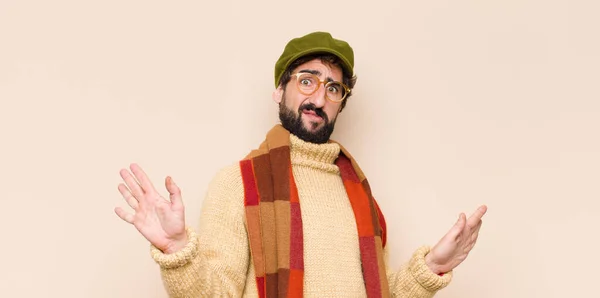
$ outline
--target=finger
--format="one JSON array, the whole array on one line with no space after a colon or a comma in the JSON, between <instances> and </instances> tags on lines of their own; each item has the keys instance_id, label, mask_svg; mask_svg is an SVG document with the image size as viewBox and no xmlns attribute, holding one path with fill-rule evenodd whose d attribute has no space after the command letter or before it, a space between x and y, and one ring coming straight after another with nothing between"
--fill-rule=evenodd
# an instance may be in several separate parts
<instances>
[{"instance_id":1,"label":"finger","mask_svg":"<svg viewBox=\"0 0 600 298\"><path fill-rule=\"evenodd\" d=\"M127 203L132 209L137 210L138 206L138 200L134 197L133 196L125 184L121 183L118 187L119 192L120 192Z\"/></svg>"},{"instance_id":2,"label":"finger","mask_svg":"<svg viewBox=\"0 0 600 298\"><path fill-rule=\"evenodd\" d=\"M481 219L487 211L487 206L485 205L481 205L469 218L468 223L469 227L473 228L477 225L478 225L481 220Z\"/></svg>"},{"instance_id":3,"label":"finger","mask_svg":"<svg viewBox=\"0 0 600 298\"><path fill-rule=\"evenodd\" d=\"M459 239L458 238L462 233L465 228L466 222L466 217L464 213L460 213L457 221L447 234L451 239L455 240Z\"/></svg>"},{"instance_id":4,"label":"finger","mask_svg":"<svg viewBox=\"0 0 600 298\"><path fill-rule=\"evenodd\" d=\"M167 176L165 180L165 185L169 193L171 202L173 208L178 209L183 207L183 203L181 195L181 191L172 178L173 177Z\"/></svg>"},{"instance_id":5,"label":"finger","mask_svg":"<svg viewBox=\"0 0 600 298\"><path fill-rule=\"evenodd\" d=\"M115 209L115 213L123 220L131 224L133 224L134 219L134 215L125 211L121 208L120 207L116 207Z\"/></svg>"},{"instance_id":6,"label":"finger","mask_svg":"<svg viewBox=\"0 0 600 298\"><path fill-rule=\"evenodd\" d=\"M150 180L146 174L138 164L134 163L130 165L130 167L137 180L139 181L142 188L144 192L149 193L157 193L157 192Z\"/></svg>"},{"instance_id":7,"label":"finger","mask_svg":"<svg viewBox=\"0 0 600 298\"><path fill-rule=\"evenodd\" d=\"M477 240L480 228L481 228L482 222L481 220L480 223L473 229L471 234L470 237L470 241L474 243Z\"/></svg>"},{"instance_id":8,"label":"finger","mask_svg":"<svg viewBox=\"0 0 600 298\"><path fill-rule=\"evenodd\" d=\"M121 177L122 177L131 193L138 201L143 200L144 196L144 192L143 191L138 183L128 170L124 169L123 168L120 172Z\"/></svg>"},{"instance_id":9,"label":"finger","mask_svg":"<svg viewBox=\"0 0 600 298\"><path fill-rule=\"evenodd\" d=\"M481 222L474 230L470 237L469 241L466 246L465 248L465 252L468 253L472 250L477 242L478 237L480 228L481 226Z\"/></svg>"}]
</instances>

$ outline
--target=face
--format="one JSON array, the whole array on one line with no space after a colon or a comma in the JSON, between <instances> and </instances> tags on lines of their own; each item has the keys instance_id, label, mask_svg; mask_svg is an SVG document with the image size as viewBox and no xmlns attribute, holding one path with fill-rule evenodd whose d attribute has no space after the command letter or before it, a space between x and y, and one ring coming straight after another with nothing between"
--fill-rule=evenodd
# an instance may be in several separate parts
<instances>
[{"instance_id":1,"label":"face","mask_svg":"<svg viewBox=\"0 0 600 298\"><path fill-rule=\"evenodd\" d=\"M333 131L336 119L341 107L341 102L337 103L329 100L325 97L326 92L325 88L322 84L316 92L308 96L301 93L296 86L297 80L293 75L291 79L286 86L277 88L273 93L273 100L279 104L279 115L283 126L294 135L306 141L314 143L324 143L328 141L330 136ZM320 80L328 81L330 80L342 82L342 70L336 66L322 63L319 59L314 59L297 67L292 73L303 72L308 72L316 74Z\"/></svg>"}]
</instances>

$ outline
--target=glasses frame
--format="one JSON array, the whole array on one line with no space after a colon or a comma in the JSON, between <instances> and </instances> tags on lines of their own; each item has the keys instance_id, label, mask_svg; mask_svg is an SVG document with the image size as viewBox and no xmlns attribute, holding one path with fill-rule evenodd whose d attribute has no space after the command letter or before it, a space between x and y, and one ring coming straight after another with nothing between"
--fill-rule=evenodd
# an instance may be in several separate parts
<instances>
[{"instance_id":1,"label":"glasses frame","mask_svg":"<svg viewBox=\"0 0 600 298\"><path fill-rule=\"evenodd\" d=\"M330 101L335 103L339 103L343 101L347 97L351 90L348 86L341 82L335 81L328 81L322 80L316 75L312 73L306 72L299 72L290 75L296 78L296 86L299 92L305 95L309 96L316 93L319 89L322 84L326 88L331 84L337 84L341 85L344 89L345 93L343 97L339 100L332 100L327 94L327 90L325 93L325 97ZM303 92L300 88L299 83L299 77L302 75L309 75L315 78L318 83L314 91L310 93Z\"/></svg>"}]
</instances>

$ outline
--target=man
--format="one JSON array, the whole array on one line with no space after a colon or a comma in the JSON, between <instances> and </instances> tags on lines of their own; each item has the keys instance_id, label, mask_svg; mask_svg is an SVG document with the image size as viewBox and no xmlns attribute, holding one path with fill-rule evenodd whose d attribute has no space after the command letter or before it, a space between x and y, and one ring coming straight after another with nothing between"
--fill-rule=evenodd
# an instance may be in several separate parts
<instances>
[{"instance_id":1,"label":"man","mask_svg":"<svg viewBox=\"0 0 600 298\"><path fill-rule=\"evenodd\" d=\"M390 297L431 297L450 282L453 269L464 261L476 241L486 207L482 205L468 220L462 212L457 222L434 247L424 246L415 251L411 259L397 270L387 266L386 226L383 215L372 195L366 178L351 155L339 144L329 139L337 119L350 97L355 82L353 49L344 41L339 40L324 32L315 32L289 41L275 66L275 89L272 98L278 104L281 124L272 128L259 148L251 152L242 160L221 170L210 184L203 205L198 231L186 226L180 190L170 176L164 181L171 200L162 199L139 165L132 164L130 170L123 169L120 173L124 181L118 189L135 213L129 213L120 208L114 209L119 217L135 226L150 243L153 258L160 266L163 280L170 297Z\"/></svg>"}]
</instances>

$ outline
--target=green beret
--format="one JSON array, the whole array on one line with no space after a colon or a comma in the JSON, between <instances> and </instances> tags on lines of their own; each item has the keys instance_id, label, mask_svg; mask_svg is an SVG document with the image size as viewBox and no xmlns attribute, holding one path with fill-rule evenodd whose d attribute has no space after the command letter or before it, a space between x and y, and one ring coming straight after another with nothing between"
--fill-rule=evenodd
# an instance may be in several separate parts
<instances>
[{"instance_id":1,"label":"green beret","mask_svg":"<svg viewBox=\"0 0 600 298\"><path fill-rule=\"evenodd\" d=\"M338 57L342 62L343 70L344 72L353 76L354 56L353 50L346 41L332 38L331 33L323 32L314 32L304 36L292 39L287 44L282 54L275 64L275 69L274 73L275 81L275 87L277 88L282 75L292 62L303 56L316 53L329 53Z\"/></svg>"}]
</instances>

